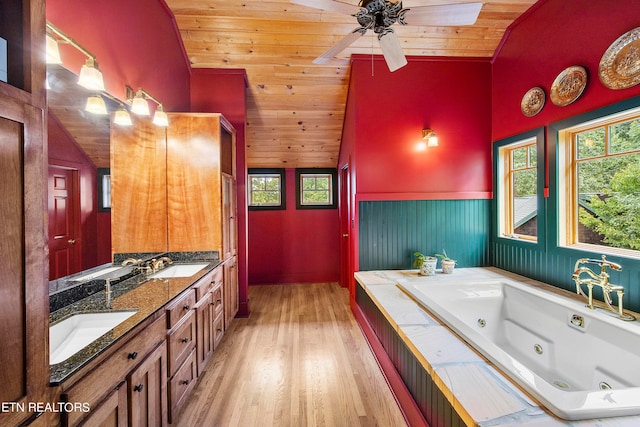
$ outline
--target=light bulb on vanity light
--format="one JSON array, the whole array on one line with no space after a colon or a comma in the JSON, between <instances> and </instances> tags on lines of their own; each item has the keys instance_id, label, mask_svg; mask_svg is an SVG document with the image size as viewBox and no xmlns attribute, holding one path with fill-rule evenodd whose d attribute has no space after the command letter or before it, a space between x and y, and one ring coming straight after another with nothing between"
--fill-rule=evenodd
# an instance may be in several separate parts
<instances>
[{"instance_id":1,"label":"light bulb on vanity light","mask_svg":"<svg viewBox=\"0 0 640 427\"><path fill-rule=\"evenodd\" d=\"M105 90L103 78L102 74L98 68L97 62L91 58L87 58L85 65L82 66L79 77L78 82L79 85L91 90L101 91Z\"/></svg>"},{"instance_id":2,"label":"light bulb on vanity light","mask_svg":"<svg viewBox=\"0 0 640 427\"><path fill-rule=\"evenodd\" d=\"M165 127L169 126L167 113L163 110L162 104L159 104L155 112L152 122L156 125L161 127Z\"/></svg>"},{"instance_id":3,"label":"light bulb on vanity light","mask_svg":"<svg viewBox=\"0 0 640 427\"><path fill-rule=\"evenodd\" d=\"M62 64L58 43L52 35L48 34L46 36L46 64Z\"/></svg>"},{"instance_id":4,"label":"light bulb on vanity light","mask_svg":"<svg viewBox=\"0 0 640 427\"><path fill-rule=\"evenodd\" d=\"M138 90L135 96L132 101L131 111L136 114L142 116L149 116L150 114L149 107L148 103L143 94L142 90Z\"/></svg>"},{"instance_id":5,"label":"light bulb on vanity light","mask_svg":"<svg viewBox=\"0 0 640 427\"><path fill-rule=\"evenodd\" d=\"M102 97L98 95L94 95L87 98L86 107L85 105L85 110L93 114L104 115L108 114L105 102Z\"/></svg>"},{"instance_id":6,"label":"light bulb on vanity light","mask_svg":"<svg viewBox=\"0 0 640 427\"><path fill-rule=\"evenodd\" d=\"M118 109L120 110L117 110L114 116L114 123L120 126L132 126L132 121L129 113L126 109L122 108Z\"/></svg>"},{"instance_id":7,"label":"light bulb on vanity light","mask_svg":"<svg viewBox=\"0 0 640 427\"><path fill-rule=\"evenodd\" d=\"M426 142L428 147L433 147L438 146L438 138L435 132L431 129L423 129L422 132L422 139Z\"/></svg>"}]
</instances>

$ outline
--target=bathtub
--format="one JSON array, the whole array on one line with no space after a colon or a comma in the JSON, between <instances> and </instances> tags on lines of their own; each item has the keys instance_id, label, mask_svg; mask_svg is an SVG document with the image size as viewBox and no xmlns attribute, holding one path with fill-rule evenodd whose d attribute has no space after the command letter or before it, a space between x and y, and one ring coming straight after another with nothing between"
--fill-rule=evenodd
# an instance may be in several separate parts
<instances>
[{"instance_id":1,"label":"bathtub","mask_svg":"<svg viewBox=\"0 0 640 427\"><path fill-rule=\"evenodd\" d=\"M626 322L601 312L586 308L583 302L545 289L505 278L496 280L468 283L401 283L397 285L474 348L555 415L568 420L575 420L640 414L640 321Z\"/></svg>"}]
</instances>

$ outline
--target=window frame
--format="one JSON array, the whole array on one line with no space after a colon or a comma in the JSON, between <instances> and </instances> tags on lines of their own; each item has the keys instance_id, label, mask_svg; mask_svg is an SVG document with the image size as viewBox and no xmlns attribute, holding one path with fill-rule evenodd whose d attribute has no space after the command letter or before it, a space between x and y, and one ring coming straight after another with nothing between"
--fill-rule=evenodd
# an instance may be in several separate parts
<instances>
[{"instance_id":1,"label":"window frame","mask_svg":"<svg viewBox=\"0 0 640 427\"><path fill-rule=\"evenodd\" d=\"M333 168L296 168L295 172L296 186L296 208L301 210L310 209L337 209L338 202L337 185L337 169ZM303 191L302 180L305 176L312 176L315 175L329 175L331 180L330 185L330 193L331 202L327 204L303 204L302 202L303 196L302 195Z\"/></svg>"},{"instance_id":2,"label":"window frame","mask_svg":"<svg viewBox=\"0 0 640 427\"><path fill-rule=\"evenodd\" d=\"M493 234L496 239L527 245L543 245L545 241L546 217L544 208L546 168L545 143L545 127L533 130L500 140L494 142L493 149L494 163L493 172L493 190L494 194L493 203L494 213ZM512 208L511 195L511 182L505 183L510 177L505 175L505 169L510 169L511 155L505 157L504 153L509 153L518 148L534 144L535 148L536 162L535 168L536 172L537 232L537 236L521 235L507 235L506 231L513 230L513 223L506 227L504 225L507 220L511 221L512 216L510 214Z\"/></svg>"},{"instance_id":3,"label":"window frame","mask_svg":"<svg viewBox=\"0 0 640 427\"><path fill-rule=\"evenodd\" d=\"M248 210L253 211L280 210L286 210L286 176L285 169L281 168L249 168L247 171L247 204ZM261 176L271 176L275 175L279 176L280 186L279 193L280 191L280 203L271 205L252 205L252 184L251 180L253 176Z\"/></svg>"},{"instance_id":4,"label":"window frame","mask_svg":"<svg viewBox=\"0 0 640 427\"><path fill-rule=\"evenodd\" d=\"M98 203L98 212L111 212L111 181L110 168L97 168L97 179L96 177L98 195L97 199ZM105 197L108 197L108 200L105 200Z\"/></svg>"},{"instance_id":5,"label":"window frame","mask_svg":"<svg viewBox=\"0 0 640 427\"><path fill-rule=\"evenodd\" d=\"M557 198L556 215L558 219L557 230L557 247L566 249L593 252L610 255L640 259L640 250L629 249L582 242L578 242L579 209L578 204L574 202L578 196L577 181L578 183L577 164L586 161L585 159L576 159L577 149L575 142L575 136L580 133L605 126L605 155L590 158L596 158L600 159L633 154L638 155L638 151L627 154L609 154L607 147L609 140L608 128L627 121L640 118L640 102L626 108L621 108L627 103L621 103L609 108L605 108L570 119L553 125L556 131L557 159Z\"/></svg>"}]
</instances>

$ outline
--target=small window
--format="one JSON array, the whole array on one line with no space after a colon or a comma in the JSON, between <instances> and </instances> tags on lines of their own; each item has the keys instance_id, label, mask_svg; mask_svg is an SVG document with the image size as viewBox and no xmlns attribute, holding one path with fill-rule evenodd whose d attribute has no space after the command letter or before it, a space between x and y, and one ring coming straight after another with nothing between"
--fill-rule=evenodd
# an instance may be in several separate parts
<instances>
[{"instance_id":1,"label":"small window","mask_svg":"<svg viewBox=\"0 0 640 427\"><path fill-rule=\"evenodd\" d=\"M560 194L559 213L561 220L560 241L561 245L608 253L613 253L637 256L640 249L640 148L640 110L635 110L564 129L559 132L560 152L560 163L566 172L560 175Z\"/></svg>"},{"instance_id":2,"label":"small window","mask_svg":"<svg viewBox=\"0 0 640 427\"><path fill-rule=\"evenodd\" d=\"M97 171L98 197L98 212L111 212L111 183L110 168L98 168Z\"/></svg>"},{"instance_id":3,"label":"small window","mask_svg":"<svg viewBox=\"0 0 640 427\"><path fill-rule=\"evenodd\" d=\"M538 234L539 226L543 219L539 216L539 212L541 166L538 160L538 151L542 147L543 135L541 131L535 131L496 143L497 166L496 177L497 209L498 213L497 220L498 237L521 240L531 242L538 242L539 238Z\"/></svg>"},{"instance_id":4,"label":"small window","mask_svg":"<svg viewBox=\"0 0 640 427\"><path fill-rule=\"evenodd\" d=\"M248 206L249 210L286 210L285 173L284 169L248 169Z\"/></svg>"},{"instance_id":5,"label":"small window","mask_svg":"<svg viewBox=\"0 0 640 427\"><path fill-rule=\"evenodd\" d=\"M336 169L296 169L296 205L298 209L332 209L337 208L337 173Z\"/></svg>"}]
</instances>

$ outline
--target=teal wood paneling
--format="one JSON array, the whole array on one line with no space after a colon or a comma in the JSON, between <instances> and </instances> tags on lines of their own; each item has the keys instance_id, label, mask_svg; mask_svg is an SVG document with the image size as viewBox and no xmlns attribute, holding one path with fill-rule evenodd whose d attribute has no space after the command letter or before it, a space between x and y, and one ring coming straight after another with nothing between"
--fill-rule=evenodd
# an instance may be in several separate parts
<instances>
[{"instance_id":1,"label":"teal wood paneling","mask_svg":"<svg viewBox=\"0 0 640 427\"><path fill-rule=\"evenodd\" d=\"M575 284L571 279L575 263L580 257L599 258L601 253L562 247L558 245L558 178L559 165L557 160L558 140L558 132L563 129L598 118L640 106L640 96L550 125L547 133L546 150L548 155L549 175L549 197L542 202L539 214L543 220L538 224L547 224L538 228L540 243L532 243L497 237L497 200L499 193L495 186L495 178L493 193L495 197L492 203L492 230L490 234L491 264L497 267L553 285L570 291L575 292ZM607 259L622 265L622 271L610 271L610 282L625 287L623 303L624 307L640 313L640 259L631 257L607 255ZM516 136L494 143L494 177L497 176L497 147L520 137ZM595 298L602 300L601 289L594 289ZM599 269L595 267L596 274Z\"/></svg>"},{"instance_id":2,"label":"teal wood paneling","mask_svg":"<svg viewBox=\"0 0 640 427\"><path fill-rule=\"evenodd\" d=\"M482 199L472 200L412 200L390 201L361 201L359 207L359 254L360 270L397 269L412 269L413 253L417 251L427 254L441 253L444 248L450 257L457 260L458 267L488 266L489 254L490 201Z\"/></svg>"},{"instance_id":3,"label":"teal wood paneling","mask_svg":"<svg viewBox=\"0 0 640 427\"><path fill-rule=\"evenodd\" d=\"M423 415L431 427L463 427L466 425L441 390L437 387L432 378L411 351L380 310L359 283L356 284L356 302L361 309L393 364Z\"/></svg>"}]
</instances>

